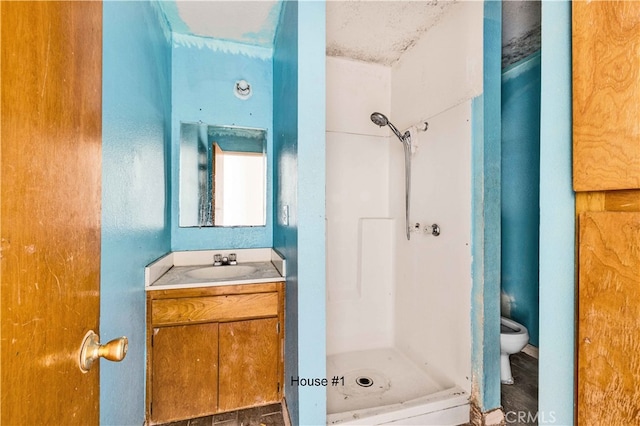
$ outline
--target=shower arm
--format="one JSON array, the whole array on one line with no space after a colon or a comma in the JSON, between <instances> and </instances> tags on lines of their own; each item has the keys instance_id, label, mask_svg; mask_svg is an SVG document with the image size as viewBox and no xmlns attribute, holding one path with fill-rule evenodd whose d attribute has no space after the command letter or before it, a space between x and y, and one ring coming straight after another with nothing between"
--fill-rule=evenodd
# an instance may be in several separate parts
<instances>
[{"instance_id":1,"label":"shower arm","mask_svg":"<svg viewBox=\"0 0 640 426\"><path fill-rule=\"evenodd\" d=\"M404 137L399 131L391 122L387 122L388 127L393 131L396 136L400 139L403 144L406 143L405 140L405 139L409 134L409 132L405 132L405 133Z\"/></svg>"}]
</instances>

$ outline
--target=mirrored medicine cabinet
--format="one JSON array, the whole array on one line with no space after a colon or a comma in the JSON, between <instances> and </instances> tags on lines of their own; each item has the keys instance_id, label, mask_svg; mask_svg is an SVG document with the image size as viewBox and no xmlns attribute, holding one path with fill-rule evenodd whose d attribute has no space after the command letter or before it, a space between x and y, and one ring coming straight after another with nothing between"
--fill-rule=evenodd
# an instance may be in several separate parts
<instances>
[{"instance_id":1,"label":"mirrored medicine cabinet","mask_svg":"<svg viewBox=\"0 0 640 426\"><path fill-rule=\"evenodd\" d=\"M227 126L209 125L201 122L195 123L182 122L180 126L179 211L179 227L213 227L266 226L266 170L267 166L266 147L266 130L262 129Z\"/></svg>"}]
</instances>

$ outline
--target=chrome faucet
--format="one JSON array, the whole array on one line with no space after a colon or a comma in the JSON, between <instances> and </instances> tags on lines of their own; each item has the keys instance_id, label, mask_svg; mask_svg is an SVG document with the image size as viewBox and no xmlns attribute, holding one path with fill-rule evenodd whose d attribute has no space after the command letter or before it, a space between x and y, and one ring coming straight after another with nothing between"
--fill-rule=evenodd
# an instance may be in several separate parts
<instances>
[{"instance_id":1,"label":"chrome faucet","mask_svg":"<svg viewBox=\"0 0 640 426\"><path fill-rule=\"evenodd\" d=\"M235 253L231 253L227 256L223 256L220 254L215 254L214 257L214 261L213 266L237 265L237 258Z\"/></svg>"}]
</instances>

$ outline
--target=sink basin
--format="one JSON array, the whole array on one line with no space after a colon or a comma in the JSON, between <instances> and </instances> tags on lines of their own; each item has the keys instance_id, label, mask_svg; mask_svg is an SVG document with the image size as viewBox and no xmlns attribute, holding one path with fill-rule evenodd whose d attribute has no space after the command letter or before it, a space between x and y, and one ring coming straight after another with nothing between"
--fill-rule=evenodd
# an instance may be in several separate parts
<instances>
[{"instance_id":1,"label":"sink basin","mask_svg":"<svg viewBox=\"0 0 640 426\"><path fill-rule=\"evenodd\" d=\"M185 273L186 276L198 279L225 279L246 276L256 271L257 267L246 265L234 265L232 266L213 266L194 269Z\"/></svg>"}]
</instances>

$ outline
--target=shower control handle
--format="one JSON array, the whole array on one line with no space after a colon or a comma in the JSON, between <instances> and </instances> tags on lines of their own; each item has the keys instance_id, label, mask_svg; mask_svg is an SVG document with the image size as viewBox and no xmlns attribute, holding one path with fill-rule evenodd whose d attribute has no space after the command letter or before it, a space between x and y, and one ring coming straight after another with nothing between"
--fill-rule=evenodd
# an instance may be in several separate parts
<instances>
[{"instance_id":1,"label":"shower control handle","mask_svg":"<svg viewBox=\"0 0 640 426\"><path fill-rule=\"evenodd\" d=\"M424 227L423 232L427 234L430 234L434 236L439 236L441 232L440 228L438 224L431 224L433 225L428 225ZM419 223L416 223L416 232L419 228Z\"/></svg>"},{"instance_id":2,"label":"shower control handle","mask_svg":"<svg viewBox=\"0 0 640 426\"><path fill-rule=\"evenodd\" d=\"M423 232L426 234L430 234L434 236L439 236L441 232L440 228L438 224L427 225L423 228L421 228L421 224L417 221L413 226L412 228L409 228L409 232Z\"/></svg>"}]
</instances>

